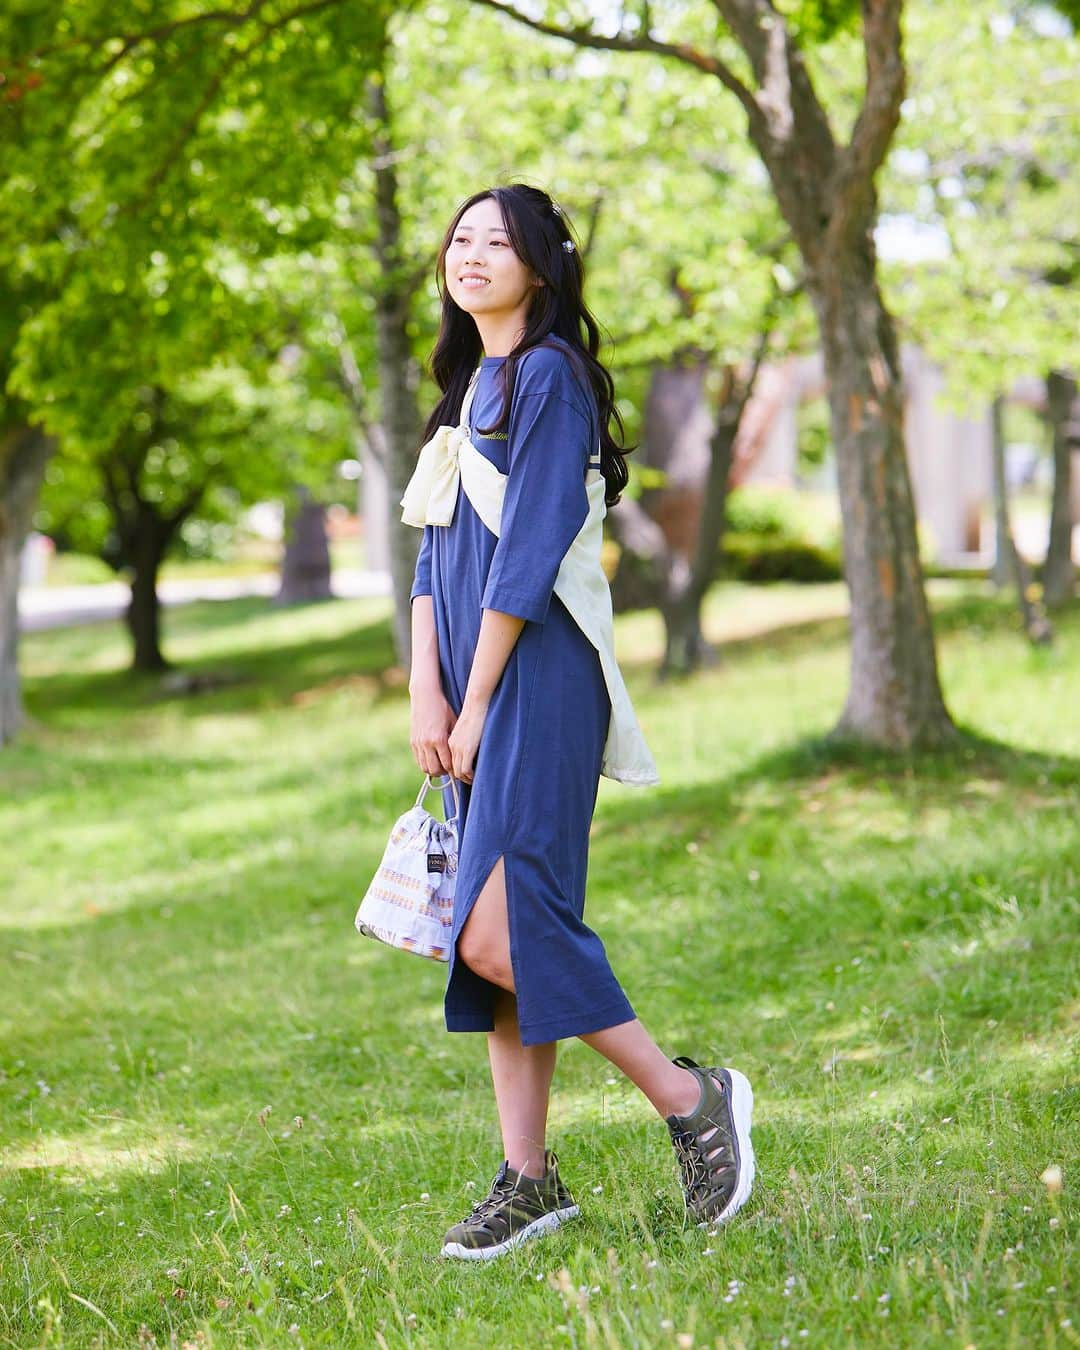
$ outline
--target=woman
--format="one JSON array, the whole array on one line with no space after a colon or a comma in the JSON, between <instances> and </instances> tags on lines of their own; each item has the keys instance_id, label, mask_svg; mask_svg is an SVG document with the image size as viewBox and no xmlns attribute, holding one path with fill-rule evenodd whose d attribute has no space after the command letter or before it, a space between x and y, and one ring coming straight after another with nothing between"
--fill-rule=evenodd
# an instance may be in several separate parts
<instances>
[{"instance_id":1,"label":"woman","mask_svg":"<svg viewBox=\"0 0 1080 1350\"><path fill-rule=\"evenodd\" d=\"M597 360L598 329L583 300L582 263L562 211L540 190L518 183L478 192L458 208L439 253L437 273L444 311L430 367L444 395L428 423L418 467L402 501L403 519L424 529L412 593L411 743L421 771L455 776L461 788L460 849L445 1014L450 1031L485 1031L505 1155L488 1195L445 1236L444 1256L489 1259L579 1213L546 1146L546 1119L558 1039L577 1036L627 1074L666 1121L679 1159L688 1209L699 1222L723 1222L745 1203L753 1178L750 1085L740 1072L666 1058L638 1021L608 963L601 940L582 922L589 830L601 773L637 785L658 781L612 654L610 594L599 566L600 520L628 482L624 454L607 427L611 417L622 431L611 378Z\"/></svg>"}]
</instances>

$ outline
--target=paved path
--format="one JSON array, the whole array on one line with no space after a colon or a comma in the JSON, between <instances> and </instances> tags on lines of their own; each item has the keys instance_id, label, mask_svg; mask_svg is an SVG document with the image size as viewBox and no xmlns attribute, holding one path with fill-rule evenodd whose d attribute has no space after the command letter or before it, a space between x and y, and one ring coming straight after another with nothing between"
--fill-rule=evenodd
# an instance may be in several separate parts
<instances>
[{"instance_id":1,"label":"paved path","mask_svg":"<svg viewBox=\"0 0 1080 1350\"><path fill-rule=\"evenodd\" d=\"M26 632L120 618L129 602L130 590L125 582L117 582L69 587L24 587L19 593L19 628ZM276 593L280 579L275 572L241 577L162 581L157 589L163 606L180 605L202 600L222 600L253 596L270 597ZM390 595L390 579L388 573L353 570L334 571L332 583L335 595L341 598L359 598Z\"/></svg>"}]
</instances>

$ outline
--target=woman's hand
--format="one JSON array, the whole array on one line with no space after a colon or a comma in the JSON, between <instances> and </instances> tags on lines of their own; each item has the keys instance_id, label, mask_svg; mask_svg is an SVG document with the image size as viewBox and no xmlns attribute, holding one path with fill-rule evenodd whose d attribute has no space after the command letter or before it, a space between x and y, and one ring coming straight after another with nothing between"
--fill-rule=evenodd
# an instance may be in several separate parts
<instances>
[{"instance_id":1,"label":"woman's hand","mask_svg":"<svg viewBox=\"0 0 1080 1350\"><path fill-rule=\"evenodd\" d=\"M449 740L451 732L455 725L455 715L439 686L411 691L411 712L410 743L418 766L425 773L436 777L452 770L452 755Z\"/></svg>"},{"instance_id":2,"label":"woman's hand","mask_svg":"<svg viewBox=\"0 0 1080 1350\"><path fill-rule=\"evenodd\" d=\"M471 703L467 697L461 715L457 720L449 737L449 746L452 764L451 772L460 781L471 784L473 780L475 760L487 714L487 703L478 701Z\"/></svg>"}]
</instances>

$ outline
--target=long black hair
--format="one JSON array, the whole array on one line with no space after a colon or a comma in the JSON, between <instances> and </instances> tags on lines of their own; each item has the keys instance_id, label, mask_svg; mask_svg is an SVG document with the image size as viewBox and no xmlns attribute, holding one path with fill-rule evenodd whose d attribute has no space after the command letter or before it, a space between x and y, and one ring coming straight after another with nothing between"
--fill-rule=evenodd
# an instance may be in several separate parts
<instances>
[{"instance_id":1,"label":"long black hair","mask_svg":"<svg viewBox=\"0 0 1080 1350\"><path fill-rule=\"evenodd\" d=\"M519 360L534 346L558 346L549 339L561 338L580 377L593 389L597 405L601 447L601 471L606 481L605 504L616 505L630 478L623 458L637 447L622 445L624 427L615 403L614 382L597 357L600 342L599 328L583 299L584 272L580 254L564 213L545 191L520 182L481 190L466 199L456 211L442 243L436 263L436 282L442 302L440 329L429 362L430 373L444 394L429 419L422 438L425 443L442 424L457 425L468 382L482 355L482 342L474 319L451 299L446 286L445 259L463 213L476 203L490 197L498 203L514 254L546 284L534 287L522 336L501 367L504 400L496 423L483 434L506 428ZM612 420L619 431L618 441L608 428ZM568 239L575 245L569 252L563 246Z\"/></svg>"}]
</instances>

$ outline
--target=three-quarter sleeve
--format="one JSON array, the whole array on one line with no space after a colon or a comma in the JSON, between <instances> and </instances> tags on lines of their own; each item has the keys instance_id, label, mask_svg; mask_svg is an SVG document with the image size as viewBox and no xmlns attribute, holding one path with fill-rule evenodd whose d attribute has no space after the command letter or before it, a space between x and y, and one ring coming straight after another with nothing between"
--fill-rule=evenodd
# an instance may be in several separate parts
<instances>
[{"instance_id":1,"label":"three-quarter sleeve","mask_svg":"<svg viewBox=\"0 0 1080 1350\"><path fill-rule=\"evenodd\" d=\"M509 419L507 439L508 467L500 530L482 598L482 606L538 623L545 621L559 566L589 513L585 479L591 436L590 422L564 353L536 348L521 361Z\"/></svg>"},{"instance_id":2,"label":"three-quarter sleeve","mask_svg":"<svg viewBox=\"0 0 1080 1350\"><path fill-rule=\"evenodd\" d=\"M431 565L432 539L433 526L425 524L415 567L414 578L410 596L410 602L418 596L427 595L432 595Z\"/></svg>"}]
</instances>

